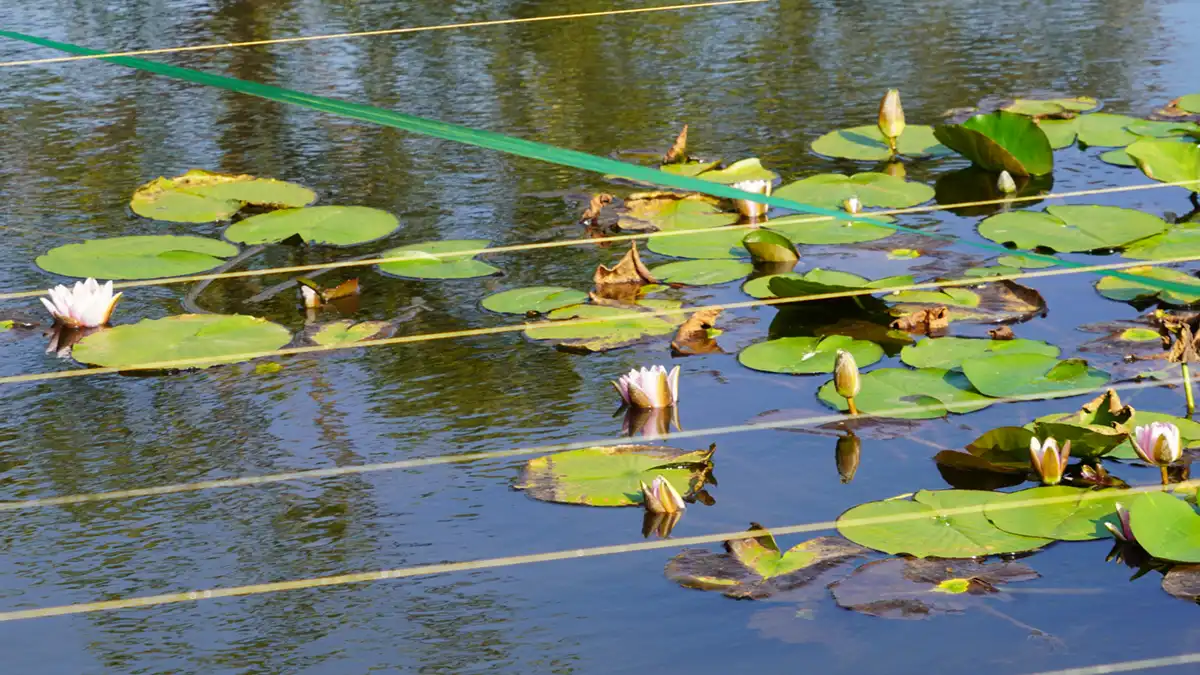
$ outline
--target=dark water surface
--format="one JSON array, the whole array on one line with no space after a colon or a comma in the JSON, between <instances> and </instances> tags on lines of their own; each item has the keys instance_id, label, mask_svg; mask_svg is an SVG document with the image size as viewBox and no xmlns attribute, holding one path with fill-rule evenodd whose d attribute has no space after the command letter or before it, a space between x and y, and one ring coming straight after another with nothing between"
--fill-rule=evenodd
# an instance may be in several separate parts
<instances>
[{"instance_id":1,"label":"dark water surface","mask_svg":"<svg viewBox=\"0 0 1200 675\"><path fill-rule=\"evenodd\" d=\"M1200 89L1197 2L1144 0L860 2L783 0L760 5L168 55L163 61L520 136L599 154L666 146L680 125L690 122L695 151L731 159L755 155L789 181L817 171L868 169L816 157L807 145L825 130L872 122L883 90L900 88L910 122L934 122L942 111L994 95L1051 92L1095 95L1113 112L1145 115L1175 96ZM678 587L662 575L667 550L0 625L4 673L545 673L929 672L1015 673L1200 650L1196 607L1161 593L1155 573L1129 584L1130 569L1103 563L1107 542L1052 546L1025 561L1043 576L1001 609L1057 637L1047 640L983 612L906 623L844 612L820 592L807 604L741 602ZM285 361L279 374L256 375L253 363L160 379L98 376L0 390L0 500L22 499L613 437L621 431L609 378L637 365L671 361L665 340L605 354L573 356L510 335L351 351ZM217 235L219 226L152 223L128 212L127 197L143 181L198 168L280 177L314 187L322 202L374 206L398 214L403 227L387 240L348 250L273 249L254 264L272 266L347 257L430 239L480 237L499 245L577 238L575 194L615 188L600 177L93 62L0 69L0 289L26 290L59 282L31 262L54 245L100 236L158 233ZM537 502L511 490L521 457L337 478L10 512L0 522L0 611L638 541L642 517L637 510L573 508ZM856 503L945 484L930 458L937 448L958 448L986 429L1078 406L1071 400L1013 405L916 425L894 439L865 438L862 465L851 484L839 483L831 435L769 431L679 441L690 448L718 442L716 505L689 508L675 536L828 520ZM2 27L105 49L174 46L639 6L632 2L131 0L98 2L8 0L0 10ZM407 281L359 269L365 291L357 319L387 319L420 298L432 308L400 327L405 335L508 323L476 303L489 292L536 283L587 288L594 265L616 261L618 248L581 247L492 257L504 277L446 282ZM683 359L681 424L688 429L742 423L770 410L821 414L814 391L826 378L767 375L739 367L735 351L764 337L775 309L757 308L723 316L725 353ZM1094 294L1092 276L1032 280L1049 301L1050 315L1016 327L1020 336L1054 341L1069 355L1090 336L1075 326L1138 313ZM298 330L305 318L290 294L253 308L244 301L279 278L214 283L200 303L211 311L254 312ZM1056 152L1055 191L1147 182L1141 174L1099 163L1097 149ZM71 368L44 350L41 336L0 334L0 375ZM881 264L882 255L811 246L801 265L892 275L931 259ZM180 313L182 286L127 291L116 322ZM1171 188L1092 199L1158 213L1188 211L1185 190ZM976 219L942 213L900 220L975 240ZM1138 408L1181 412L1179 393L1151 388L1128 396ZM676 292L688 304L744 299L736 283ZM910 167L909 178L928 181L965 164L956 159ZM0 60L57 55L28 45L2 41ZM5 302L0 316L42 317L36 302ZM1154 481L1154 472L1121 467L1130 481ZM964 325L957 335L984 335L985 326ZM885 249L922 243L894 237ZM1073 256L1093 263L1118 257Z\"/></svg>"}]
</instances>

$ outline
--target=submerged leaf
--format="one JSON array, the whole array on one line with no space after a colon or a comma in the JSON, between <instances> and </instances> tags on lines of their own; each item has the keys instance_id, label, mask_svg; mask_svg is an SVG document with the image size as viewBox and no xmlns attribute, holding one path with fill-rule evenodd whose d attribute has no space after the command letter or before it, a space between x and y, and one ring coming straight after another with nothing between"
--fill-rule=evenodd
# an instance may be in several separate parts
<instances>
[{"instance_id":1,"label":"submerged leaf","mask_svg":"<svg viewBox=\"0 0 1200 675\"><path fill-rule=\"evenodd\" d=\"M835 601L841 607L872 616L896 619L921 619L944 613L958 613L980 604L985 597L998 593L997 587L1007 583L1033 580L1040 576L1026 565L1014 562L997 562L987 563L957 560L918 560L895 558L870 562L856 569L854 573L830 586Z\"/></svg>"}]
</instances>

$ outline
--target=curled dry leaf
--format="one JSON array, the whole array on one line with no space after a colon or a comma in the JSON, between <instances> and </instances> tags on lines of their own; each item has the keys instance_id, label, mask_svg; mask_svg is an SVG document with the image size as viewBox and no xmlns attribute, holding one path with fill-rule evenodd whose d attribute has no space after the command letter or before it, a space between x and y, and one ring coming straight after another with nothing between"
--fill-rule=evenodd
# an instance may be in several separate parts
<instances>
[{"instance_id":1,"label":"curled dry leaf","mask_svg":"<svg viewBox=\"0 0 1200 675\"><path fill-rule=\"evenodd\" d=\"M1174 335L1174 340L1170 348L1167 358L1171 363L1191 363L1200 361L1196 354L1200 348L1200 338L1194 336L1192 329L1187 322L1181 322L1178 327L1178 334Z\"/></svg>"},{"instance_id":2,"label":"curled dry leaf","mask_svg":"<svg viewBox=\"0 0 1200 675\"><path fill-rule=\"evenodd\" d=\"M686 162L688 160L686 150L687 146L688 126L685 124L668 152L663 156L662 161L663 165Z\"/></svg>"},{"instance_id":3,"label":"curled dry leaf","mask_svg":"<svg viewBox=\"0 0 1200 675\"><path fill-rule=\"evenodd\" d=\"M715 320L721 313L722 309L704 309L696 312L686 321L680 327L671 345L673 354L678 356L695 355L709 353L719 353L723 351L713 338L711 332L715 327Z\"/></svg>"},{"instance_id":4,"label":"curled dry leaf","mask_svg":"<svg viewBox=\"0 0 1200 675\"><path fill-rule=\"evenodd\" d=\"M1012 330L1009 326L1002 326L989 330L988 333L991 338L995 340L1014 340L1015 336Z\"/></svg>"},{"instance_id":5,"label":"curled dry leaf","mask_svg":"<svg viewBox=\"0 0 1200 675\"><path fill-rule=\"evenodd\" d=\"M579 222L590 227L595 227L599 225L600 214L604 207L612 203L614 199L613 195L606 193L599 193L592 196L588 206L580 218Z\"/></svg>"},{"instance_id":6,"label":"curled dry leaf","mask_svg":"<svg viewBox=\"0 0 1200 675\"><path fill-rule=\"evenodd\" d=\"M593 278L595 289L590 296L597 301L604 299L631 302L636 298L638 290L643 285L658 282L641 260L635 242L631 242L631 248L617 264L611 268L599 264Z\"/></svg>"},{"instance_id":7,"label":"curled dry leaf","mask_svg":"<svg viewBox=\"0 0 1200 675\"><path fill-rule=\"evenodd\" d=\"M950 321L949 309L944 306L920 309L900 317L890 324L890 328L915 334L935 336L946 331Z\"/></svg>"}]
</instances>

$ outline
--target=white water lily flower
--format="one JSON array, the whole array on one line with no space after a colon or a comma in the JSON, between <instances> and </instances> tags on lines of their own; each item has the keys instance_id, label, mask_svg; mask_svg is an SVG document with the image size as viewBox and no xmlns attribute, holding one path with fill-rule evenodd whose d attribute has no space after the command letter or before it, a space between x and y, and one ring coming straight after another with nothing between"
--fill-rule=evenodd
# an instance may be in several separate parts
<instances>
[{"instance_id":1,"label":"white water lily flower","mask_svg":"<svg viewBox=\"0 0 1200 675\"><path fill-rule=\"evenodd\" d=\"M1141 459L1150 464L1164 467L1178 460L1182 454L1181 436L1179 428L1173 424L1161 422L1154 422L1149 425L1136 427L1134 434L1131 439L1135 450Z\"/></svg>"},{"instance_id":2,"label":"white water lily flower","mask_svg":"<svg viewBox=\"0 0 1200 675\"><path fill-rule=\"evenodd\" d=\"M677 404L679 396L678 389L679 366L675 366L669 373L662 365L631 371L612 383L625 403L638 408L664 408Z\"/></svg>"},{"instance_id":3,"label":"white water lily flower","mask_svg":"<svg viewBox=\"0 0 1200 675\"><path fill-rule=\"evenodd\" d=\"M1070 451L1070 440L1066 441L1060 450L1056 440L1052 438L1048 438L1042 443L1035 437L1030 439L1030 452L1032 465L1044 485L1056 485L1061 482L1069 459Z\"/></svg>"},{"instance_id":4,"label":"white water lily flower","mask_svg":"<svg viewBox=\"0 0 1200 675\"><path fill-rule=\"evenodd\" d=\"M89 278L85 281L75 283L73 287L59 285L49 290L49 300L41 298L42 302L58 323L71 328L85 328L98 327L107 324L116 305L122 294L118 293L114 295L112 280L101 286L94 278Z\"/></svg>"},{"instance_id":5,"label":"white water lily flower","mask_svg":"<svg viewBox=\"0 0 1200 675\"><path fill-rule=\"evenodd\" d=\"M300 285L300 290L305 308L318 308L321 304L321 299L319 294L313 289L306 285Z\"/></svg>"},{"instance_id":6,"label":"white water lily flower","mask_svg":"<svg viewBox=\"0 0 1200 675\"><path fill-rule=\"evenodd\" d=\"M860 201L856 196L852 196L844 200L842 205L845 211L852 214L857 214L861 212L862 206Z\"/></svg>"},{"instance_id":7,"label":"white water lily flower","mask_svg":"<svg viewBox=\"0 0 1200 675\"><path fill-rule=\"evenodd\" d=\"M648 487L644 481L640 483L646 510L655 513L677 513L686 509L686 503L672 484L661 476L656 476Z\"/></svg>"},{"instance_id":8,"label":"white water lily flower","mask_svg":"<svg viewBox=\"0 0 1200 675\"><path fill-rule=\"evenodd\" d=\"M756 219L765 215L770 207L766 204L749 200L741 199L734 202L740 214L752 219ZM770 196L772 189L772 181L764 179L739 181L730 186L734 188L749 192Z\"/></svg>"}]
</instances>

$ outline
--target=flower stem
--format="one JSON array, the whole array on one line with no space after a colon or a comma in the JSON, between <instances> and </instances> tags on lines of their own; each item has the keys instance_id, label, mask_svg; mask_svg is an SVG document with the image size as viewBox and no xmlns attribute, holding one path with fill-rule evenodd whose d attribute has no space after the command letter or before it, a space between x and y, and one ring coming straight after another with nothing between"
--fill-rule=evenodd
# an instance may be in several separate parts
<instances>
[{"instance_id":1,"label":"flower stem","mask_svg":"<svg viewBox=\"0 0 1200 675\"><path fill-rule=\"evenodd\" d=\"M857 408L853 397L847 398L849 413L852 415L858 415L859 413Z\"/></svg>"},{"instance_id":2,"label":"flower stem","mask_svg":"<svg viewBox=\"0 0 1200 675\"><path fill-rule=\"evenodd\" d=\"M1166 466L1160 466L1161 477L1162 485L1165 486L1169 485L1170 481L1169 482L1168 467Z\"/></svg>"},{"instance_id":3,"label":"flower stem","mask_svg":"<svg viewBox=\"0 0 1200 675\"><path fill-rule=\"evenodd\" d=\"M1181 364L1185 393L1187 409L1187 416L1190 418L1195 411L1195 401L1193 393L1192 382L1187 362Z\"/></svg>"}]
</instances>

